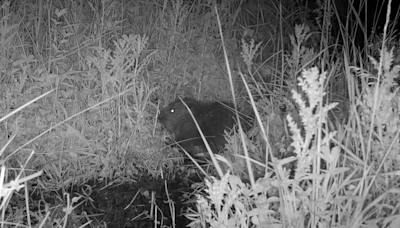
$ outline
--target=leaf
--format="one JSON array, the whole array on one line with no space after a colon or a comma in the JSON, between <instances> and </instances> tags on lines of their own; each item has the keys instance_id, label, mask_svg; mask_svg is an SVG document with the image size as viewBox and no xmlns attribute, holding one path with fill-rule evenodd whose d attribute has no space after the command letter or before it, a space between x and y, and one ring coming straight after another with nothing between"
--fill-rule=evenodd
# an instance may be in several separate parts
<instances>
[{"instance_id":1,"label":"leaf","mask_svg":"<svg viewBox=\"0 0 400 228\"><path fill-rule=\"evenodd\" d=\"M55 12L56 16L59 18L65 14L67 13L67 9L65 8L61 10L56 9Z\"/></svg>"}]
</instances>

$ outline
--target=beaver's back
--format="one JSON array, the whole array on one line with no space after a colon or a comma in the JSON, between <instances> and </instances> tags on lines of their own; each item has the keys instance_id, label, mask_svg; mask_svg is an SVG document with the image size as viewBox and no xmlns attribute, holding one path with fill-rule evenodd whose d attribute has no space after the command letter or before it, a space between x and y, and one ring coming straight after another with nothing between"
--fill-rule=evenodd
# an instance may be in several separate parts
<instances>
[{"instance_id":1,"label":"beaver's back","mask_svg":"<svg viewBox=\"0 0 400 228\"><path fill-rule=\"evenodd\" d=\"M225 130L230 130L235 124L235 115L232 111L232 107L228 103L214 102L201 102L188 98L182 100L187 104L194 116L213 151L218 153L225 146L226 142L224 135ZM175 140L186 150L193 155L194 153L198 152L198 147L205 151L205 146L198 130L189 112L180 100L177 101L173 102L161 111L159 118L159 120L165 128L175 135ZM197 151L193 151L195 147Z\"/></svg>"}]
</instances>

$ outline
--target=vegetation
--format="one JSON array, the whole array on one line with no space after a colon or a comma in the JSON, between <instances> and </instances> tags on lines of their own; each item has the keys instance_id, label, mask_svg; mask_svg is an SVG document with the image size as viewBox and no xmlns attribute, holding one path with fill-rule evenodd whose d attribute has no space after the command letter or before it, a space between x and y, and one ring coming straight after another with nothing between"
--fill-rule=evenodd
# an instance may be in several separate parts
<instances>
[{"instance_id":1,"label":"vegetation","mask_svg":"<svg viewBox=\"0 0 400 228\"><path fill-rule=\"evenodd\" d=\"M400 228L400 146L399 49L395 29L399 11L391 7L391 0L376 15L364 11L368 2L360 1L343 8L339 1L316 1L315 6L300 0L265 1L259 0L184 1L180 0L123 1L119 0L85 1L3 1L0 10L1 67L0 110L0 149L1 227L185 227L341 227ZM156 120L160 109L178 97L191 97L203 100L228 100L234 103L238 110L254 118L253 128L245 132L239 124L238 131L227 135L227 150L220 154L211 154L211 161L185 160L187 155L170 143L171 139ZM371 15L373 32L378 28L380 15L386 16L382 32L373 33L363 18Z\"/></svg>"}]
</instances>

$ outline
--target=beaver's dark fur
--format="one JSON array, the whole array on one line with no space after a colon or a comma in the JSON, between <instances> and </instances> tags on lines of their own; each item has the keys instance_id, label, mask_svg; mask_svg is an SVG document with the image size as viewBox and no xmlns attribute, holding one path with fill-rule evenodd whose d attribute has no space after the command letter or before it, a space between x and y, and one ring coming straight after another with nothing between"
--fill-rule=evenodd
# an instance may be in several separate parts
<instances>
[{"instance_id":1,"label":"beaver's dark fur","mask_svg":"<svg viewBox=\"0 0 400 228\"><path fill-rule=\"evenodd\" d=\"M183 100L190 109L197 121L213 152L217 153L224 148L226 141L224 135L224 130L228 131L233 128L236 122L236 116L231 105L224 102L202 102L189 98L184 98ZM194 155L201 151L205 153L206 149L204 143L196 126L188 110L180 100L171 103L165 108L161 112L158 118L161 124L172 133L175 135L175 140L188 152L192 155Z\"/></svg>"}]
</instances>

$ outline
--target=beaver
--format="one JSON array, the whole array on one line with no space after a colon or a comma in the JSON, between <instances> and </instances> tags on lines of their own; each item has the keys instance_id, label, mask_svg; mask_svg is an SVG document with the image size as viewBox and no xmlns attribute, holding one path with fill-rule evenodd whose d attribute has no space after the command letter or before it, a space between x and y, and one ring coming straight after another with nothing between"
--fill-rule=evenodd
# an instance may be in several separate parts
<instances>
[{"instance_id":1,"label":"beaver","mask_svg":"<svg viewBox=\"0 0 400 228\"><path fill-rule=\"evenodd\" d=\"M226 142L224 135L225 130L229 131L236 125L236 116L233 107L230 103L217 101L213 102L201 102L191 98L184 98L183 100L190 109L213 152L217 153L224 149ZM206 148L199 132L190 114L184 105L181 100L176 100L162 110L158 118L161 124L169 131L175 135L175 139L179 144L179 145L193 156L200 152L205 152Z\"/></svg>"}]
</instances>

